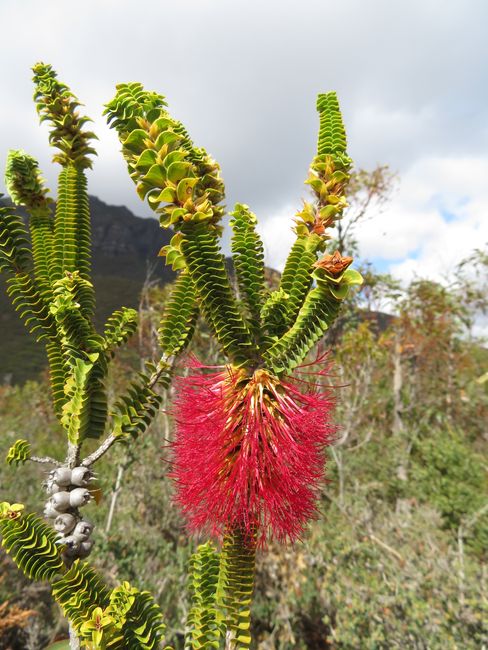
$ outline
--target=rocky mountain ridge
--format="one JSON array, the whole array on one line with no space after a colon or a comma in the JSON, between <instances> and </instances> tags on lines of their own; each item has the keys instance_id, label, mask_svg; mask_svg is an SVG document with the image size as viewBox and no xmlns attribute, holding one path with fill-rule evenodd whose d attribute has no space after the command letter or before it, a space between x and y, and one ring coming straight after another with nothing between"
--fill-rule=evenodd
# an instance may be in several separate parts
<instances>
[{"instance_id":1,"label":"rocky mountain ridge","mask_svg":"<svg viewBox=\"0 0 488 650\"><path fill-rule=\"evenodd\" d=\"M97 294L96 323L101 327L110 313L121 306L137 307L141 288L148 274L154 279L163 283L173 280L174 274L158 257L159 249L170 241L171 233L161 229L156 219L136 217L127 207L106 204L97 197L90 196L90 204L92 223L92 275ZM24 327L6 295L4 281L0 276L0 383L10 382L17 383L35 377L45 366L43 346L36 344Z\"/></svg>"}]
</instances>

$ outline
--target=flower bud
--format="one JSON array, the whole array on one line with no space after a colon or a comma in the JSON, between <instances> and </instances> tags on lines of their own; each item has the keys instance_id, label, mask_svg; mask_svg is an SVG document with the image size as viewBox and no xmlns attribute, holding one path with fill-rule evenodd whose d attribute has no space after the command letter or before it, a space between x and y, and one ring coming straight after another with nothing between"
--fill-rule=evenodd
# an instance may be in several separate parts
<instances>
[{"instance_id":1,"label":"flower bud","mask_svg":"<svg viewBox=\"0 0 488 650\"><path fill-rule=\"evenodd\" d=\"M69 467L60 467L50 473L50 478L56 483L60 486L66 487L70 485L71 481L71 477L72 471Z\"/></svg>"},{"instance_id":2,"label":"flower bud","mask_svg":"<svg viewBox=\"0 0 488 650\"><path fill-rule=\"evenodd\" d=\"M84 541L88 539L93 529L93 524L85 520L80 520L76 525L72 533L72 535L81 541Z\"/></svg>"},{"instance_id":3,"label":"flower bud","mask_svg":"<svg viewBox=\"0 0 488 650\"><path fill-rule=\"evenodd\" d=\"M81 466L74 468L71 472L71 484L73 485L85 487L88 483L92 477L92 472L88 468Z\"/></svg>"},{"instance_id":4,"label":"flower bud","mask_svg":"<svg viewBox=\"0 0 488 650\"><path fill-rule=\"evenodd\" d=\"M80 487L75 489L68 493L69 495L69 504L73 507L80 507L86 505L91 499L91 495L89 491L85 488Z\"/></svg>"},{"instance_id":5,"label":"flower bud","mask_svg":"<svg viewBox=\"0 0 488 650\"><path fill-rule=\"evenodd\" d=\"M65 491L61 492L57 492L51 496L50 501L56 509L62 512L66 510L70 507L71 503L71 493Z\"/></svg>"},{"instance_id":6,"label":"flower bud","mask_svg":"<svg viewBox=\"0 0 488 650\"><path fill-rule=\"evenodd\" d=\"M65 534L70 533L76 525L77 519L75 516L69 513L64 513L57 516L54 522L54 527L57 532Z\"/></svg>"}]
</instances>

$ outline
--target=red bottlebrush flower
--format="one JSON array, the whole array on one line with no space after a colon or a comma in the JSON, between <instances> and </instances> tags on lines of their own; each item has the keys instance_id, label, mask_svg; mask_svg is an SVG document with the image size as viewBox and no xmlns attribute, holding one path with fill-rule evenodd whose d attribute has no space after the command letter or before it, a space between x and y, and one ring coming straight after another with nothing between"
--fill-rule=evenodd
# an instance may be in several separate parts
<instances>
[{"instance_id":1,"label":"red bottlebrush flower","mask_svg":"<svg viewBox=\"0 0 488 650\"><path fill-rule=\"evenodd\" d=\"M177 500L188 520L191 529L221 536L227 528L238 528L262 542L271 535L282 541L293 541L300 537L308 520L315 515L317 494L325 470L325 448L330 442L334 429L330 422L332 403L330 393L318 391L315 383L279 379L265 370L256 370L251 376L244 370L230 367L206 369L194 363L192 374L178 379L174 409L176 424L176 438L173 444L174 458L173 476L177 484Z\"/></svg>"}]
</instances>

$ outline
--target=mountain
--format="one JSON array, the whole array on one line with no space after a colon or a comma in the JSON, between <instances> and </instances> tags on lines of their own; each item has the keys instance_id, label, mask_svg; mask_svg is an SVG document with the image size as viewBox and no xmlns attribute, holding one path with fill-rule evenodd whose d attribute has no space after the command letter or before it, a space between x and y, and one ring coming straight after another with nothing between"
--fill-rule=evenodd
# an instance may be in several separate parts
<instances>
[{"instance_id":1,"label":"mountain","mask_svg":"<svg viewBox=\"0 0 488 650\"><path fill-rule=\"evenodd\" d=\"M171 233L161 229L156 219L136 217L127 207L109 205L95 197L90 197L90 204L92 220L92 275L97 297L97 305L95 317L97 327L101 328L109 314L121 306L137 307L140 291L149 271L152 279L165 283L173 279L174 275L158 256L159 249L170 241ZM19 383L36 376L46 365L43 346L35 343L14 311L6 294L3 278L0 278L0 383L5 382Z\"/></svg>"}]
</instances>

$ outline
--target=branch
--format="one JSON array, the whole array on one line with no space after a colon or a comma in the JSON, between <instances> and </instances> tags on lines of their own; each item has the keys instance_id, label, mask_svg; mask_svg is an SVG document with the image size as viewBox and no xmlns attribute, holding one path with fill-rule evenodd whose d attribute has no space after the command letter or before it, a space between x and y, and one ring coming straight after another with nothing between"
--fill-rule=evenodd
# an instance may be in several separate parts
<instances>
[{"instance_id":1,"label":"branch","mask_svg":"<svg viewBox=\"0 0 488 650\"><path fill-rule=\"evenodd\" d=\"M464 536L469 529L475 525L479 518L485 514L488 510L488 503L487 503L473 514L469 519L464 522L462 522L458 529L461 530L463 535Z\"/></svg>"},{"instance_id":2,"label":"branch","mask_svg":"<svg viewBox=\"0 0 488 650\"><path fill-rule=\"evenodd\" d=\"M371 527L369 526L367 531L363 538L369 540L385 550L397 559L403 566L406 564L406 560L401 554L371 532ZM359 533L360 524L354 520L352 516L347 512L346 508L324 489L323 494L329 501L335 505L346 518L354 529Z\"/></svg>"},{"instance_id":3,"label":"branch","mask_svg":"<svg viewBox=\"0 0 488 650\"><path fill-rule=\"evenodd\" d=\"M80 464L85 467L89 467L101 458L110 448L117 440L117 436L110 434L95 451L84 459Z\"/></svg>"},{"instance_id":4,"label":"branch","mask_svg":"<svg viewBox=\"0 0 488 650\"><path fill-rule=\"evenodd\" d=\"M148 387L152 389L156 384L159 380L162 374L169 368L173 370L176 358L172 356L170 356L163 354L160 359L153 374L151 376L149 380Z\"/></svg>"},{"instance_id":5,"label":"branch","mask_svg":"<svg viewBox=\"0 0 488 650\"><path fill-rule=\"evenodd\" d=\"M50 464L58 467L63 466L61 462L52 458L48 456L41 457L35 456L31 456L27 459L30 461L41 464Z\"/></svg>"},{"instance_id":6,"label":"branch","mask_svg":"<svg viewBox=\"0 0 488 650\"><path fill-rule=\"evenodd\" d=\"M95 451L84 459L81 463L82 466L89 467L99 460L111 447L117 440L119 438L112 433L107 436L107 437ZM151 390L156 385L162 374L168 369L168 365L172 369L176 358L163 354L158 363L155 370L149 379L148 386Z\"/></svg>"},{"instance_id":7,"label":"branch","mask_svg":"<svg viewBox=\"0 0 488 650\"><path fill-rule=\"evenodd\" d=\"M367 535L369 539L388 552L392 555L403 565L405 565L405 560L399 552L394 549L386 543L377 537L373 534L369 532Z\"/></svg>"}]
</instances>

